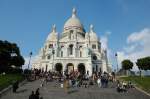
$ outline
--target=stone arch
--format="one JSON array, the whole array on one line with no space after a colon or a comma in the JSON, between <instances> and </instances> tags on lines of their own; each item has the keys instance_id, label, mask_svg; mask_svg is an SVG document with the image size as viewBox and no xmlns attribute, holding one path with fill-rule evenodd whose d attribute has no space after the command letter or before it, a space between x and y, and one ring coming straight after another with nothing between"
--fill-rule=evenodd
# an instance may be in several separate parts
<instances>
[{"instance_id":1,"label":"stone arch","mask_svg":"<svg viewBox=\"0 0 150 99\"><path fill-rule=\"evenodd\" d=\"M79 73L83 75L87 72L86 71L84 63L79 63L78 66L78 72L81 72Z\"/></svg>"},{"instance_id":2,"label":"stone arch","mask_svg":"<svg viewBox=\"0 0 150 99\"><path fill-rule=\"evenodd\" d=\"M68 63L66 67L68 73L72 73L70 72L74 71L74 64L72 63Z\"/></svg>"},{"instance_id":3,"label":"stone arch","mask_svg":"<svg viewBox=\"0 0 150 99\"><path fill-rule=\"evenodd\" d=\"M60 72L62 72L63 68L63 67L62 63L56 63L55 66L55 71Z\"/></svg>"}]
</instances>

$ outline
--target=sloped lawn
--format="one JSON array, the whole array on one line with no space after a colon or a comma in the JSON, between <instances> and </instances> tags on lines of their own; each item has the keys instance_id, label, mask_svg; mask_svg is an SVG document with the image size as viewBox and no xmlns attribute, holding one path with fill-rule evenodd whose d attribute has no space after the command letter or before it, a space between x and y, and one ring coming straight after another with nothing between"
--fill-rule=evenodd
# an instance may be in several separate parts
<instances>
[{"instance_id":1,"label":"sloped lawn","mask_svg":"<svg viewBox=\"0 0 150 99\"><path fill-rule=\"evenodd\" d=\"M20 74L8 74L4 75L0 75L0 90L1 90L5 88L12 84L14 84L12 83L18 80L20 81L23 80L23 76Z\"/></svg>"},{"instance_id":2,"label":"sloped lawn","mask_svg":"<svg viewBox=\"0 0 150 99\"><path fill-rule=\"evenodd\" d=\"M119 78L122 79L126 81L131 81L135 84L138 85L136 86L148 92L149 94L150 92L150 76L143 77L135 76L131 76L127 77L123 77Z\"/></svg>"}]
</instances>

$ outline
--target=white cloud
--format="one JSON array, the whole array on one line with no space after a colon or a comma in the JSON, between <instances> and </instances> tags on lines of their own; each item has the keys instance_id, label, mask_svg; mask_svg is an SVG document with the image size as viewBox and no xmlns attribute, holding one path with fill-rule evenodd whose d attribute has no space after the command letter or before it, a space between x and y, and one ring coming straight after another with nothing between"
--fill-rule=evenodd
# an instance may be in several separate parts
<instances>
[{"instance_id":1,"label":"white cloud","mask_svg":"<svg viewBox=\"0 0 150 99\"><path fill-rule=\"evenodd\" d=\"M111 32L110 31L106 31L104 36L101 37L101 44L103 45L101 45L103 49L108 49L108 38L110 34L111 36Z\"/></svg>"},{"instance_id":2,"label":"white cloud","mask_svg":"<svg viewBox=\"0 0 150 99\"><path fill-rule=\"evenodd\" d=\"M108 40L110 39L108 39L111 34L111 32L110 31L106 31L104 35L101 37L101 42L100 40L101 44L101 48L105 50L107 50L107 54L109 63L111 66L112 61L111 60L113 55L112 51L109 47L108 44Z\"/></svg>"},{"instance_id":3,"label":"white cloud","mask_svg":"<svg viewBox=\"0 0 150 99\"><path fill-rule=\"evenodd\" d=\"M101 45L103 49L107 49L108 47L108 37L104 36L102 36L101 39Z\"/></svg>"},{"instance_id":4,"label":"white cloud","mask_svg":"<svg viewBox=\"0 0 150 99\"><path fill-rule=\"evenodd\" d=\"M127 41L127 46L123 48L123 50L118 52L118 60L119 64L120 64L122 60L127 59L129 59L135 63L137 59L143 57L150 56L150 45L149 47L150 41L150 28L146 28L138 32L130 33L132 34L128 36ZM133 69L136 70L137 70L137 68L135 65Z\"/></svg>"},{"instance_id":5,"label":"white cloud","mask_svg":"<svg viewBox=\"0 0 150 99\"><path fill-rule=\"evenodd\" d=\"M127 38L127 43L132 43L142 41L143 42L147 42L147 39L150 39L150 29L148 28L143 29L142 31L133 33Z\"/></svg>"}]
</instances>

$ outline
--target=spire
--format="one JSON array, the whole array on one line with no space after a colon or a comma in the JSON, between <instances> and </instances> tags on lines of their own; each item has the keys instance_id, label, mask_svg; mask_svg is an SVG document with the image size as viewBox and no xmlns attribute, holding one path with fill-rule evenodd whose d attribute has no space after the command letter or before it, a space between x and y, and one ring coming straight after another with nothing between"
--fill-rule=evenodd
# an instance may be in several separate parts
<instances>
[{"instance_id":1,"label":"spire","mask_svg":"<svg viewBox=\"0 0 150 99\"><path fill-rule=\"evenodd\" d=\"M94 28L93 30L94 27L91 23L90 28L90 33L94 33Z\"/></svg>"},{"instance_id":2,"label":"spire","mask_svg":"<svg viewBox=\"0 0 150 99\"><path fill-rule=\"evenodd\" d=\"M72 18L76 17L76 10L77 9L73 8L72 13Z\"/></svg>"},{"instance_id":3,"label":"spire","mask_svg":"<svg viewBox=\"0 0 150 99\"><path fill-rule=\"evenodd\" d=\"M54 23L52 27L52 32L54 32L55 34L56 30L56 25Z\"/></svg>"}]
</instances>

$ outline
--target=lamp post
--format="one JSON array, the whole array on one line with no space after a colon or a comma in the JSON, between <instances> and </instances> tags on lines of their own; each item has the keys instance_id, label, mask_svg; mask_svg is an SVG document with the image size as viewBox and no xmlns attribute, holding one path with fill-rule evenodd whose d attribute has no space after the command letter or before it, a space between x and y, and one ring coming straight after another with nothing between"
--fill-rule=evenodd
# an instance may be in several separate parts
<instances>
[{"instance_id":1,"label":"lamp post","mask_svg":"<svg viewBox=\"0 0 150 99\"><path fill-rule=\"evenodd\" d=\"M115 55L117 64L117 68L116 72L118 72L118 56L116 52Z\"/></svg>"},{"instance_id":2,"label":"lamp post","mask_svg":"<svg viewBox=\"0 0 150 99\"><path fill-rule=\"evenodd\" d=\"M30 61L31 61L32 52L30 52L29 55L29 59L28 70L29 70Z\"/></svg>"}]
</instances>

